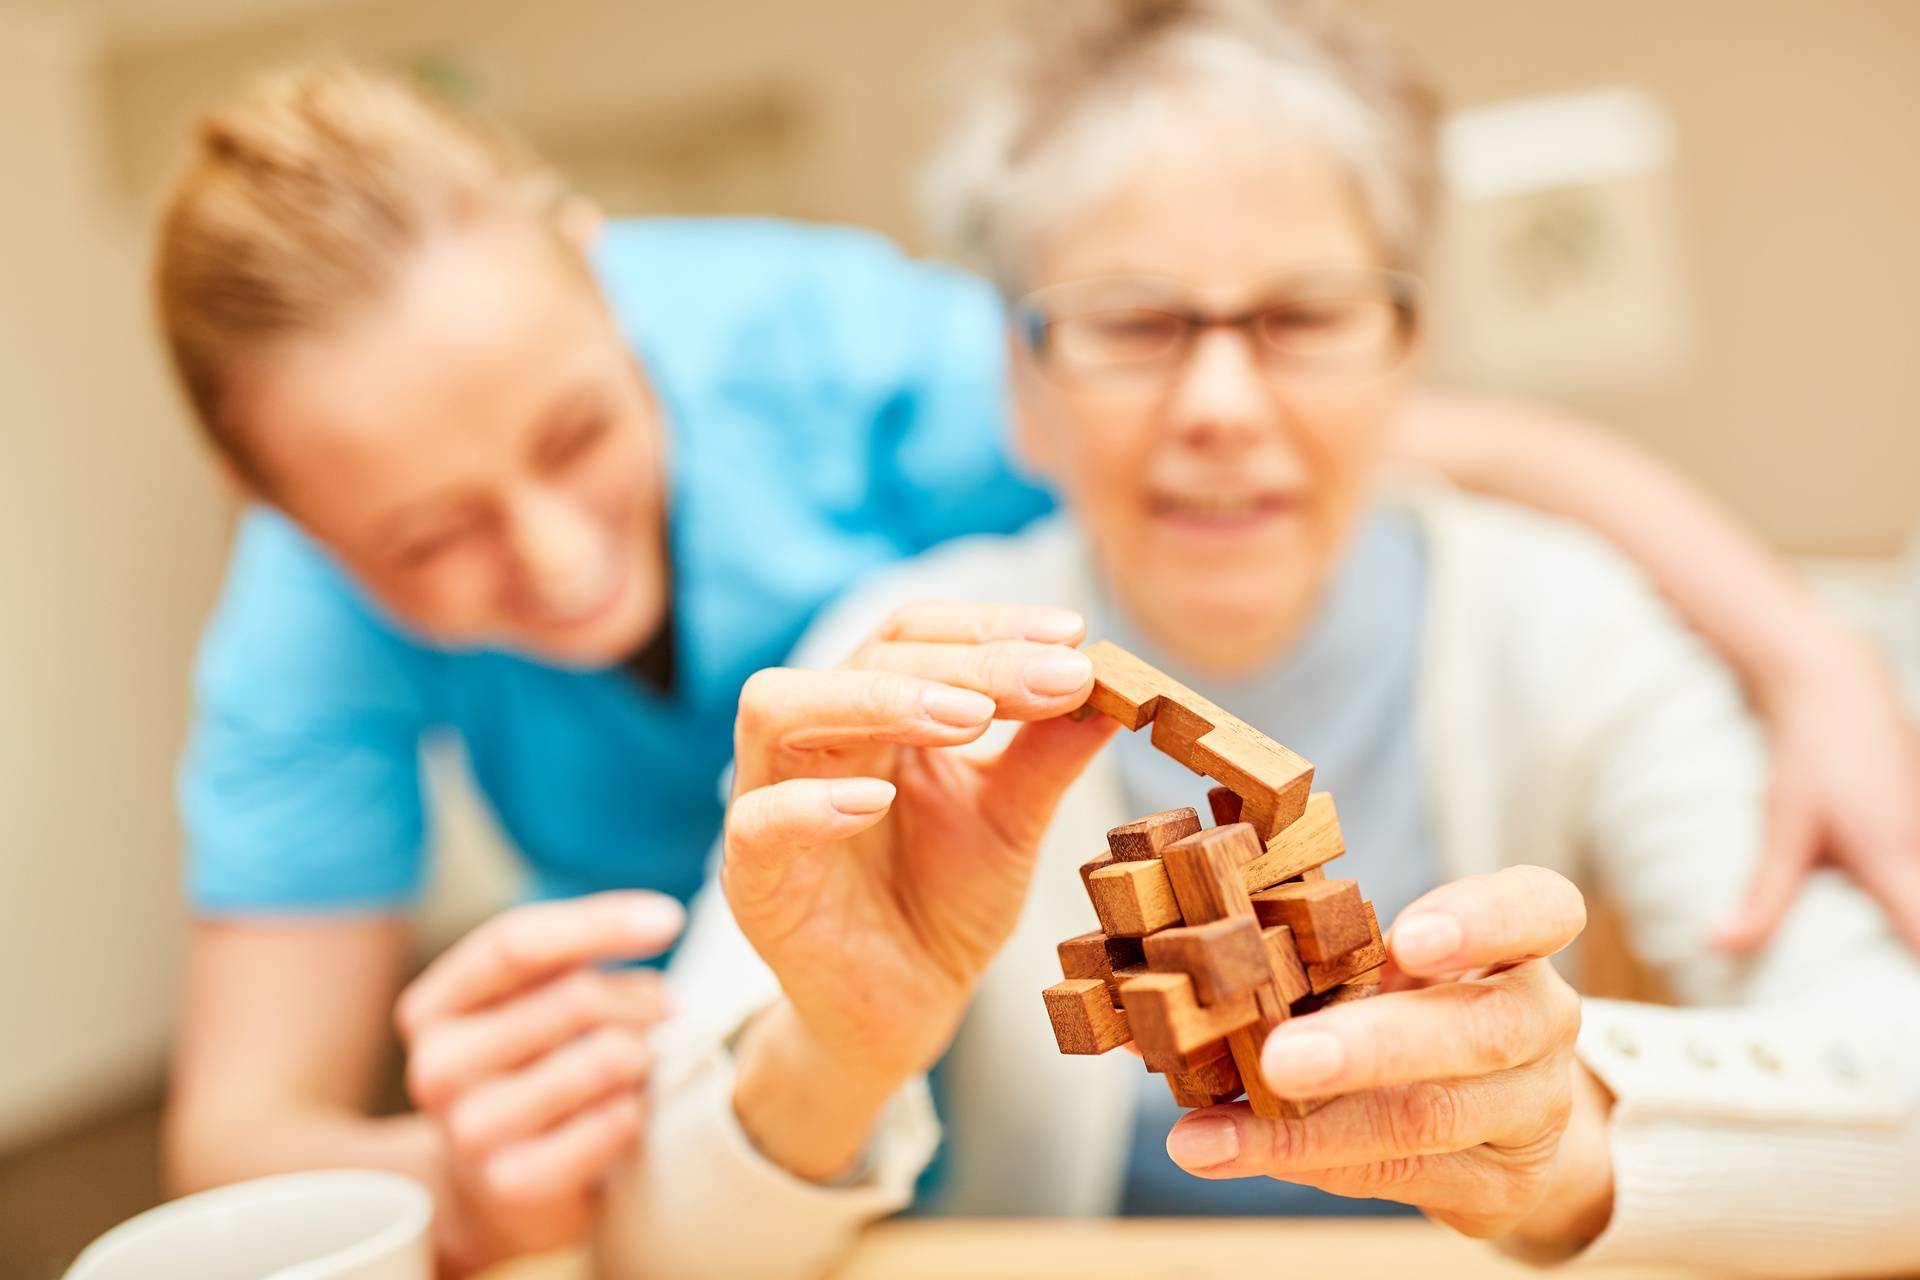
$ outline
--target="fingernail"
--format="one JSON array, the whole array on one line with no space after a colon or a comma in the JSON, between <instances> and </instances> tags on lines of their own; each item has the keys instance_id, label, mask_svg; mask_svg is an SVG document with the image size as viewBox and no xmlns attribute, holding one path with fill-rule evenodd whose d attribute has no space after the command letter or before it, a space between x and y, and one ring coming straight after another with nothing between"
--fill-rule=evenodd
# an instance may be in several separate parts
<instances>
[{"instance_id":1,"label":"fingernail","mask_svg":"<svg viewBox=\"0 0 1920 1280\"><path fill-rule=\"evenodd\" d=\"M941 685L928 688L922 695L922 706L927 715L938 722L955 727L972 727L990 718L996 709L994 699L975 691Z\"/></svg>"},{"instance_id":2,"label":"fingernail","mask_svg":"<svg viewBox=\"0 0 1920 1280\"><path fill-rule=\"evenodd\" d=\"M1167 1153L1175 1163L1186 1169L1205 1169L1229 1163L1237 1159L1240 1151L1237 1127L1232 1119L1220 1115L1182 1118L1169 1133L1166 1144Z\"/></svg>"},{"instance_id":3,"label":"fingernail","mask_svg":"<svg viewBox=\"0 0 1920 1280\"><path fill-rule=\"evenodd\" d=\"M1084 623L1079 614L1063 609L1046 609L1037 611L1031 616L1023 630L1025 638L1036 642L1066 644L1077 638L1084 630Z\"/></svg>"},{"instance_id":4,"label":"fingernail","mask_svg":"<svg viewBox=\"0 0 1920 1280\"><path fill-rule=\"evenodd\" d=\"M1293 1030L1282 1028L1269 1037L1262 1054L1262 1073L1273 1088L1285 1092L1322 1085L1336 1078L1344 1064L1344 1052L1339 1038L1327 1032L1308 1029Z\"/></svg>"},{"instance_id":5,"label":"fingernail","mask_svg":"<svg viewBox=\"0 0 1920 1280\"><path fill-rule=\"evenodd\" d=\"M864 816L883 811L892 803L897 789L892 784L884 780L868 778L851 778L834 781L830 791L831 803L838 812L854 816Z\"/></svg>"},{"instance_id":6,"label":"fingernail","mask_svg":"<svg viewBox=\"0 0 1920 1280\"><path fill-rule=\"evenodd\" d=\"M1083 687L1092 676L1091 662L1083 653L1057 647L1035 655L1025 664L1023 681L1032 692L1045 697L1056 697L1072 693Z\"/></svg>"},{"instance_id":7,"label":"fingernail","mask_svg":"<svg viewBox=\"0 0 1920 1280\"><path fill-rule=\"evenodd\" d=\"M1440 965L1458 952L1463 944L1463 937L1459 922L1452 917L1438 912L1429 912L1398 921L1391 931L1391 952L1397 961L1420 968Z\"/></svg>"}]
</instances>

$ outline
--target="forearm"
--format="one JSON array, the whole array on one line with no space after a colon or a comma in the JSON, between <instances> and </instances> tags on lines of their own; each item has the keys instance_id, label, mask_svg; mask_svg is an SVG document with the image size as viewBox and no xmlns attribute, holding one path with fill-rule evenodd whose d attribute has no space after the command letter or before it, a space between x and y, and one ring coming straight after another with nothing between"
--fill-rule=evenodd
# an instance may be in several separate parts
<instances>
[{"instance_id":1,"label":"forearm","mask_svg":"<svg viewBox=\"0 0 1920 1280\"><path fill-rule=\"evenodd\" d=\"M1797 576L1714 498L1628 442L1566 413L1497 398L1429 391L1421 393L1397 425L1394 448L1401 460L1436 470L1465 488L1572 519L1600 533L1636 561L1684 618L1729 660L1762 702L1846 640Z\"/></svg>"}]
</instances>

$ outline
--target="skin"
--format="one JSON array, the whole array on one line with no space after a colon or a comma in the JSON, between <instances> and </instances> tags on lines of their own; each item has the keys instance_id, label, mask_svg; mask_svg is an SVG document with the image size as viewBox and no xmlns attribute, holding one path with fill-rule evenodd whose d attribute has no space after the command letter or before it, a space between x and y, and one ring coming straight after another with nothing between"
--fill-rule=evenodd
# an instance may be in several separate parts
<instances>
[{"instance_id":1,"label":"skin","mask_svg":"<svg viewBox=\"0 0 1920 1280\"><path fill-rule=\"evenodd\" d=\"M657 630L665 609L664 440L659 408L605 305L553 235L523 219L504 217L432 235L409 259L389 292L345 324L259 353L238 381L235 409L266 496L319 540L379 603L410 630L446 648L501 647L561 665L592 666L620 662Z\"/></svg>"},{"instance_id":2,"label":"skin","mask_svg":"<svg viewBox=\"0 0 1920 1280\"><path fill-rule=\"evenodd\" d=\"M734 1104L746 1130L770 1157L807 1176L832 1176L860 1151L881 1098L944 1049L984 965L1012 926L1053 801L1099 740L1088 726L1031 721L1059 703L1026 699L1005 672L1044 658L1004 643L1024 625L1021 610L957 604L909 609L836 673L776 672L743 698L738 738L741 773L728 824L723 880L737 919L786 992L743 1041ZM1240 1103L1190 1114L1169 1136L1170 1154L1203 1177L1276 1176L1414 1204L1464 1231L1558 1241L1590 1239L1610 1215L1611 1171L1601 1139L1609 1099L1571 1055L1579 1002L1544 958L1580 932L1585 907L1568 881L1536 867L1446 885L1411 906L1390 934L1403 990L1302 1018L1271 1036L1262 1063L1280 1093L1350 1095L1301 1121L1264 1121ZM1121 603L1183 662L1225 674L1267 661L1305 625L1361 512L1412 362L1363 380L1270 376L1238 333L1211 329L1161 390L1123 394L1058 385L1015 346L1015 396L1025 452L1063 487ZM1247 304L1248 290L1292 268L1383 265L1340 169L1310 147L1275 151L1206 120L1207 157L1149 148L1110 197L1034 255L1034 288L1126 271L1161 276L1222 311ZM937 732L926 723L926 680L990 694L975 724ZM1029 721L1000 762L970 765L939 749L983 731L989 716ZM1005 760L1018 754L1024 797L1004 791ZM836 977L852 965L875 977L854 990ZM962 859L967 875L940 881L946 863Z\"/></svg>"}]
</instances>

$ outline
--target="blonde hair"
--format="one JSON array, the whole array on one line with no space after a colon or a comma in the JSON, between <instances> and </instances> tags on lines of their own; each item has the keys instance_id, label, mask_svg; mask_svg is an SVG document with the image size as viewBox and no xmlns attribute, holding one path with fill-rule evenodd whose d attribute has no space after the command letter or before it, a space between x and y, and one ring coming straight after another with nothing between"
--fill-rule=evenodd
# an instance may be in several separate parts
<instances>
[{"instance_id":1,"label":"blonde hair","mask_svg":"<svg viewBox=\"0 0 1920 1280\"><path fill-rule=\"evenodd\" d=\"M199 124L194 157L172 192L160 220L154 278L159 322L175 369L196 417L214 445L248 471L230 401L237 367L246 356L281 338L326 331L388 291L405 260L430 234L502 210L520 210L553 223L566 193L556 176L511 137L401 77L340 63L275 75Z\"/></svg>"},{"instance_id":2,"label":"blonde hair","mask_svg":"<svg viewBox=\"0 0 1920 1280\"><path fill-rule=\"evenodd\" d=\"M971 74L959 123L928 170L922 192L929 220L948 248L1016 292L1032 246L1105 194L1138 154L1142 138L1163 136L1179 106L1198 102L1256 128L1300 132L1324 147L1350 174L1390 266L1415 270L1423 257L1438 201L1437 94L1379 32L1333 0L1040 0L1020 29Z\"/></svg>"}]
</instances>

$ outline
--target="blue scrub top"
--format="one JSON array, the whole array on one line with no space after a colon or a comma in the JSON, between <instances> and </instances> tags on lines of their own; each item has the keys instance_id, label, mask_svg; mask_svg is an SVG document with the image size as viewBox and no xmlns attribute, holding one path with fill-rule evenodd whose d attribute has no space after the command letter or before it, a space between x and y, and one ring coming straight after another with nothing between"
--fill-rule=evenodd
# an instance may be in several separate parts
<instances>
[{"instance_id":1,"label":"blue scrub top","mask_svg":"<svg viewBox=\"0 0 1920 1280\"><path fill-rule=\"evenodd\" d=\"M715 219L612 222L595 253L600 284L663 402L669 437L676 666L673 692L661 695L624 670L573 672L503 652L447 652L417 641L383 618L323 552L280 515L256 509L242 522L220 605L203 640L196 671L196 716L180 779L192 904L209 915L405 908L422 892L428 837L419 752L424 736L444 729L461 738L479 788L527 863L537 897L644 885L687 899L698 886L723 813L719 790L739 688L753 670L780 662L820 606L867 571L963 533L1014 531L1050 506L1045 494L1014 474L1005 449L1001 310L991 288L966 274L905 258L885 240L861 231L777 222Z\"/></svg>"}]
</instances>

